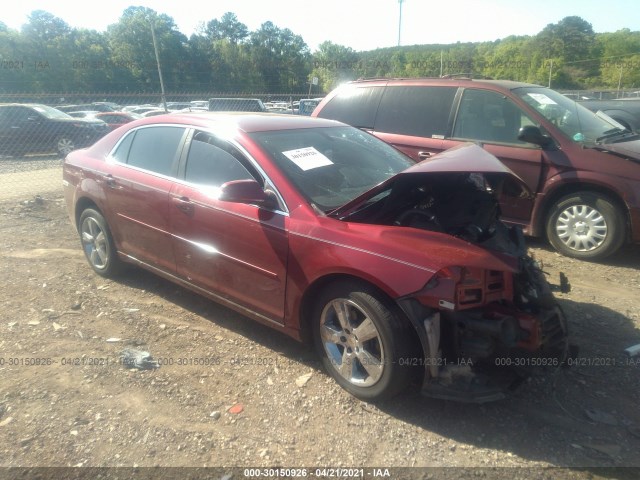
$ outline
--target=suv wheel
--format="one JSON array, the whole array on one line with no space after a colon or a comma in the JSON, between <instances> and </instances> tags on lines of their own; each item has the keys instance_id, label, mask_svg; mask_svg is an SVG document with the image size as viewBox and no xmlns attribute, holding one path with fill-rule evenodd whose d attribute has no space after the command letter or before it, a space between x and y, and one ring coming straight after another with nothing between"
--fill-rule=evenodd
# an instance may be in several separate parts
<instances>
[{"instance_id":1,"label":"suv wheel","mask_svg":"<svg viewBox=\"0 0 640 480\"><path fill-rule=\"evenodd\" d=\"M626 229L623 216L616 204L604 195L590 192L579 192L562 197L552 208L547 218L546 231L548 239L555 249L565 255L576 258L591 260L604 258L612 254L622 246L626 237Z\"/></svg>"},{"instance_id":2,"label":"suv wheel","mask_svg":"<svg viewBox=\"0 0 640 480\"><path fill-rule=\"evenodd\" d=\"M56 141L55 148L59 155L64 157L76 148L73 139L67 136L60 136Z\"/></svg>"}]
</instances>

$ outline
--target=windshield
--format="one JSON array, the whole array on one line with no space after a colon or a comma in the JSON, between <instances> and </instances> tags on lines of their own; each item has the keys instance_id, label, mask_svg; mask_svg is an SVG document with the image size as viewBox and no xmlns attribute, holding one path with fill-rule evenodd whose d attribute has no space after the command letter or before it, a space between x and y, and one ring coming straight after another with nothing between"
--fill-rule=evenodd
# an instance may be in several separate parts
<instances>
[{"instance_id":1,"label":"windshield","mask_svg":"<svg viewBox=\"0 0 640 480\"><path fill-rule=\"evenodd\" d=\"M568 138L580 143L595 143L608 136L624 132L624 128L604 114L596 114L563 95L547 88L540 87L538 88L519 88L514 90L525 102L561 130Z\"/></svg>"},{"instance_id":2,"label":"windshield","mask_svg":"<svg viewBox=\"0 0 640 480\"><path fill-rule=\"evenodd\" d=\"M67 119L74 118L69 115L55 108L44 105L33 105L32 108L47 118L52 119Z\"/></svg>"},{"instance_id":3,"label":"windshield","mask_svg":"<svg viewBox=\"0 0 640 480\"><path fill-rule=\"evenodd\" d=\"M328 212L352 200L390 177L414 164L412 160L385 143L369 134L355 128L345 126L260 132L249 134L269 155L280 169L309 201L323 211Z\"/></svg>"}]
</instances>

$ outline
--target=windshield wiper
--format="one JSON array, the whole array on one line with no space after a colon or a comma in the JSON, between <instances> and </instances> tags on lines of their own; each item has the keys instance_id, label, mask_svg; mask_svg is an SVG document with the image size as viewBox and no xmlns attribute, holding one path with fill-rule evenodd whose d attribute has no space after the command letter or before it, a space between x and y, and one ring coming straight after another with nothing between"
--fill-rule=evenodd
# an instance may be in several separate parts
<instances>
[{"instance_id":1,"label":"windshield wiper","mask_svg":"<svg viewBox=\"0 0 640 480\"><path fill-rule=\"evenodd\" d=\"M600 143L606 140L621 136L635 135L635 133L626 129L622 130L617 127L613 129L606 132L601 136L596 138L595 143Z\"/></svg>"}]
</instances>

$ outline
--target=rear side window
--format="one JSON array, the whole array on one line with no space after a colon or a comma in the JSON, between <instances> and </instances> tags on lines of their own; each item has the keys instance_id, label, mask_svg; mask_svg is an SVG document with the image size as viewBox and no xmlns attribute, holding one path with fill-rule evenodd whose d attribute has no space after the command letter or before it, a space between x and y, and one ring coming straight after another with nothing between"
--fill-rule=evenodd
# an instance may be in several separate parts
<instances>
[{"instance_id":1,"label":"rear side window","mask_svg":"<svg viewBox=\"0 0 640 480\"><path fill-rule=\"evenodd\" d=\"M182 144L182 139L186 130L180 127L162 126L137 129L130 146L127 160L127 164L140 168L168 176L172 176L174 170L173 166L178 154L178 149ZM124 154L119 147L114 156L118 159ZM128 138L122 142L128 141Z\"/></svg>"},{"instance_id":2,"label":"rear side window","mask_svg":"<svg viewBox=\"0 0 640 480\"><path fill-rule=\"evenodd\" d=\"M375 125L376 132L398 134L431 138L444 136L447 132L447 127L452 105L457 89L456 87L404 86L387 87L381 101Z\"/></svg>"},{"instance_id":3,"label":"rear side window","mask_svg":"<svg viewBox=\"0 0 640 480\"><path fill-rule=\"evenodd\" d=\"M376 114L382 95L384 87L380 86L362 87L354 87L350 86L343 89L330 101L324 106L317 116L323 118L337 120L358 128L362 128L373 129Z\"/></svg>"}]
</instances>

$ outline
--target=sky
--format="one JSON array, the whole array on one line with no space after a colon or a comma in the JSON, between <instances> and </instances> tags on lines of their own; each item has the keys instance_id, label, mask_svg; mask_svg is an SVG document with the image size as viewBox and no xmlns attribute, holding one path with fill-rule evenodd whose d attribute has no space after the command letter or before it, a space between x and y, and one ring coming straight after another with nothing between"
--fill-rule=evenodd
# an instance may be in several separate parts
<instances>
[{"instance_id":1,"label":"sky","mask_svg":"<svg viewBox=\"0 0 640 480\"><path fill-rule=\"evenodd\" d=\"M72 27L93 29L104 32L109 24L116 23L125 9L130 6L145 6L172 17L181 32L189 36L204 22L221 17L225 12L232 11L251 31L258 29L263 22L270 21L280 28L288 28L303 38L312 52L325 40L361 51L398 45L399 15L400 7L399 0L321 0L315 1L289 0L112 0L84 3L73 0L18 0L4 3L0 20L11 28L19 30L33 10L45 10L62 19ZM640 30L640 16L637 0L538 0L534 2L521 2L513 0L403 0L400 41L402 45L492 41L515 35L534 35L551 23L556 23L566 16L577 15L592 24L595 32L611 32L626 28L635 31Z\"/></svg>"}]
</instances>

